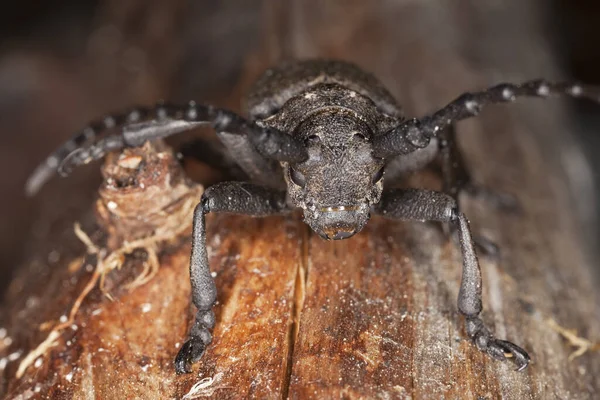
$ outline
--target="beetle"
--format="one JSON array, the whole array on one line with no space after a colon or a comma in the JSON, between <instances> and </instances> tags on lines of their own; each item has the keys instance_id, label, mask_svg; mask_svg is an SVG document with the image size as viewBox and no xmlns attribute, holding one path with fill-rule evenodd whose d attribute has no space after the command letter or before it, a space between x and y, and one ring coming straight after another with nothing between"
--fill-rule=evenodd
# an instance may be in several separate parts
<instances>
[{"instance_id":1,"label":"beetle","mask_svg":"<svg viewBox=\"0 0 600 400\"><path fill-rule=\"evenodd\" d=\"M458 234L463 261L462 275L457 306L466 319L466 333L479 349L500 360L512 359L519 371L525 369L531 360L526 351L512 342L496 338L479 317L482 310L482 279L474 243L467 218L459 209L456 196L468 178L454 141L453 123L477 115L485 105L512 101L521 96L546 97L552 95L595 98L595 89L577 84L553 83L542 80L529 81L519 85L504 83L482 91L464 94L432 114L419 118L406 119L393 97L374 76L347 62L328 60L306 60L289 62L268 70L257 80L246 100L249 119L228 110L190 102L185 105L159 103L155 108L137 108L120 115L108 116L88 126L62 146L34 171L26 185L27 194L33 195L54 174L67 175L72 168L103 157L108 152L142 145L145 141L163 138L209 123L225 147L248 177L249 182L222 182L207 188L194 211L190 274L193 302L198 310L188 338L175 357L175 369L178 374L190 372L192 364L200 359L212 339L215 316L212 309L216 299L216 287L210 272L206 246L205 214L216 212L242 214L259 217L285 213L294 208L302 209L304 220L316 234L327 240L347 239L362 230L372 214L399 220L441 221L449 224ZM404 173L422 168L439 155L442 155L444 191L390 188L389 184Z\"/></svg>"}]
</instances>

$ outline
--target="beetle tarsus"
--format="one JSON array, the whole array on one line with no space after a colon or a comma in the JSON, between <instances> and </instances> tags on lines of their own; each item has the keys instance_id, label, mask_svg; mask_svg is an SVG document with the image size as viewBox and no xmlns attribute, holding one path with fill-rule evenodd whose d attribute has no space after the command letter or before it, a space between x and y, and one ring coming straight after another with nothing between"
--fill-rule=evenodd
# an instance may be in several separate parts
<instances>
[{"instance_id":1,"label":"beetle tarsus","mask_svg":"<svg viewBox=\"0 0 600 400\"><path fill-rule=\"evenodd\" d=\"M201 338L197 336L193 336L186 341L179 351L175 359L175 368L177 375L191 373L191 365L200 359L206 350L207 344L203 342Z\"/></svg>"},{"instance_id":2,"label":"beetle tarsus","mask_svg":"<svg viewBox=\"0 0 600 400\"><path fill-rule=\"evenodd\" d=\"M530 358L528 354L525 350L513 343L505 340L496 339L485 326L479 317L467 317L466 326L467 334L481 351L484 351L492 357L501 361L505 361L509 359L516 365L518 371L522 371L526 369L530 362Z\"/></svg>"}]
</instances>

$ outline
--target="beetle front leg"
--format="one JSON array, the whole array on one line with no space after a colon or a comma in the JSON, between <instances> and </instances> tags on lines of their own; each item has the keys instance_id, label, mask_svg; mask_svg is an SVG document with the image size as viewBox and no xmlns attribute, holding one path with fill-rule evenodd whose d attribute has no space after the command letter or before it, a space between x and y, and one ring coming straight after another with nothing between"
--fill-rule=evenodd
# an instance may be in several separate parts
<instances>
[{"instance_id":1,"label":"beetle front leg","mask_svg":"<svg viewBox=\"0 0 600 400\"><path fill-rule=\"evenodd\" d=\"M216 300L216 287L209 268L206 241L205 215L210 212L224 212L261 217L271 215L280 214L286 211L285 192L280 192L249 183L229 182L215 185L206 190L194 212L192 249L190 263L190 275L192 290L192 301L198 309L194 324L190 331L189 338L179 351L175 359L175 369L178 374L191 372L191 364L199 360L212 340L211 331L215 323L215 317L212 308Z\"/></svg>"},{"instance_id":2,"label":"beetle front leg","mask_svg":"<svg viewBox=\"0 0 600 400\"><path fill-rule=\"evenodd\" d=\"M463 270L458 299L458 309L466 317L466 330L468 335L475 343L480 350L485 351L494 358L504 361L510 355L517 367L517 371L522 371L529 365L530 358L526 351L520 347L508 341L496 339L483 322L479 316L482 310L482 283L481 270L476 255L468 221L464 214L457 212L453 208L451 220L457 227L463 260Z\"/></svg>"},{"instance_id":3,"label":"beetle front leg","mask_svg":"<svg viewBox=\"0 0 600 400\"><path fill-rule=\"evenodd\" d=\"M178 352L175 361L175 367L177 374L187 373L191 372L191 364L199 360L207 347L212 341L211 331L214 326L215 318L212 308L216 300L216 287L209 268L206 244L206 237L205 214L209 212L208 199L204 194L201 201L196 207L194 213L192 240L192 250L190 262L190 277L192 288L192 301L198 309L193 327L190 331L190 337Z\"/></svg>"},{"instance_id":4,"label":"beetle front leg","mask_svg":"<svg viewBox=\"0 0 600 400\"><path fill-rule=\"evenodd\" d=\"M482 310L482 283L481 272L467 218L458 209L456 201L451 196L444 193L426 190L410 189L404 190L398 189L384 192L380 202L375 206L375 211L385 217L395 219L449 222L453 224L458 233L463 260L463 269L461 283L458 298L458 309L466 317L466 328L467 334L475 343L480 350L487 352L490 356L503 361L511 357L520 371L528 366L530 359L526 351L513 343L495 338L479 316Z\"/></svg>"}]
</instances>

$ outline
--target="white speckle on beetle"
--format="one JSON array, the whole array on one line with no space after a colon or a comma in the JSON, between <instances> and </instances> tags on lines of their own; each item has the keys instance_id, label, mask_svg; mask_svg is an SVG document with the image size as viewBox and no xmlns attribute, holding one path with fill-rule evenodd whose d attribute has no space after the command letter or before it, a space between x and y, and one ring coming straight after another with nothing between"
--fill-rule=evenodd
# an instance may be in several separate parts
<instances>
[{"instance_id":1,"label":"white speckle on beetle","mask_svg":"<svg viewBox=\"0 0 600 400\"><path fill-rule=\"evenodd\" d=\"M190 104L190 108L188 109L186 114L187 118L191 120L195 120L196 119L198 114L196 108Z\"/></svg>"},{"instance_id":2,"label":"white speckle on beetle","mask_svg":"<svg viewBox=\"0 0 600 400\"><path fill-rule=\"evenodd\" d=\"M515 96L514 91L508 88L504 88L506 89L503 89L502 94L503 99L511 101L515 100Z\"/></svg>"},{"instance_id":3,"label":"white speckle on beetle","mask_svg":"<svg viewBox=\"0 0 600 400\"><path fill-rule=\"evenodd\" d=\"M6 338L7 334L7 329L5 328L0 328L0 339L2 339Z\"/></svg>"},{"instance_id":4,"label":"white speckle on beetle","mask_svg":"<svg viewBox=\"0 0 600 400\"><path fill-rule=\"evenodd\" d=\"M115 127L116 123L114 118L109 116L105 118L104 119L103 121L105 126L108 129Z\"/></svg>"},{"instance_id":5,"label":"white speckle on beetle","mask_svg":"<svg viewBox=\"0 0 600 400\"><path fill-rule=\"evenodd\" d=\"M7 359L9 360L7 361L11 361L11 362L16 360L19 359L22 353L21 351L17 351L8 355Z\"/></svg>"},{"instance_id":6,"label":"white speckle on beetle","mask_svg":"<svg viewBox=\"0 0 600 400\"><path fill-rule=\"evenodd\" d=\"M156 114L159 119L163 119L167 118L167 112L165 108L161 107L156 110Z\"/></svg>"},{"instance_id":7,"label":"white speckle on beetle","mask_svg":"<svg viewBox=\"0 0 600 400\"><path fill-rule=\"evenodd\" d=\"M59 160L56 156L52 156L47 159L46 163L50 168L54 168L58 167L60 161Z\"/></svg>"},{"instance_id":8,"label":"white speckle on beetle","mask_svg":"<svg viewBox=\"0 0 600 400\"><path fill-rule=\"evenodd\" d=\"M4 357L0 359L0 371L3 371L6 367L8 363L8 359L5 357Z\"/></svg>"},{"instance_id":9,"label":"white speckle on beetle","mask_svg":"<svg viewBox=\"0 0 600 400\"><path fill-rule=\"evenodd\" d=\"M3 339L3 345L6 347L10 346L13 342L13 339L9 336L8 336Z\"/></svg>"},{"instance_id":10,"label":"white speckle on beetle","mask_svg":"<svg viewBox=\"0 0 600 400\"><path fill-rule=\"evenodd\" d=\"M571 95L575 96L579 96L581 95L583 91L581 86L577 85L573 85L570 89L570 91Z\"/></svg>"},{"instance_id":11,"label":"white speckle on beetle","mask_svg":"<svg viewBox=\"0 0 600 400\"><path fill-rule=\"evenodd\" d=\"M71 328L73 331L77 331L78 330L78 326L75 324L73 324L72 323Z\"/></svg>"},{"instance_id":12,"label":"white speckle on beetle","mask_svg":"<svg viewBox=\"0 0 600 400\"><path fill-rule=\"evenodd\" d=\"M67 322L68 318L66 315L61 315L61 317L59 319L60 322L63 323Z\"/></svg>"},{"instance_id":13,"label":"white speckle on beetle","mask_svg":"<svg viewBox=\"0 0 600 400\"><path fill-rule=\"evenodd\" d=\"M36 368L40 368L42 366L43 362L43 361L42 357L38 357L35 361L34 363L34 367Z\"/></svg>"},{"instance_id":14,"label":"white speckle on beetle","mask_svg":"<svg viewBox=\"0 0 600 400\"><path fill-rule=\"evenodd\" d=\"M466 109L470 112L474 114L478 113L479 109L478 111L479 106L478 102L471 100L470 100L465 103L465 105Z\"/></svg>"},{"instance_id":15,"label":"white speckle on beetle","mask_svg":"<svg viewBox=\"0 0 600 400\"><path fill-rule=\"evenodd\" d=\"M137 110L133 110L128 114L127 118L129 122L137 122L140 118L141 113Z\"/></svg>"},{"instance_id":16,"label":"white speckle on beetle","mask_svg":"<svg viewBox=\"0 0 600 400\"><path fill-rule=\"evenodd\" d=\"M107 204L107 206L110 210L114 210L118 208L118 204L117 203L113 201L109 201Z\"/></svg>"},{"instance_id":17,"label":"white speckle on beetle","mask_svg":"<svg viewBox=\"0 0 600 400\"><path fill-rule=\"evenodd\" d=\"M75 372L71 371L66 375L65 374L65 378L68 382L72 382L73 377L74 373Z\"/></svg>"},{"instance_id":18,"label":"white speckle on beetle","mask_svg":"<svg viewBox=\"0 0 600 400\"><path fill-rule=\"evenodd\" d=\"M314 100L316 98L316 94L311 92L310 93L306 93L304 96L305 99L310 100Z\"/></svg>"},{"instance_id":19,"label":"white speckle on beetle","mask_svg":"<svg viewBox=\"0 0 600 400\"><path fill-rule=\"evenodd\" d=\"M550 93L550 89L548 85L544 83L540 84L537 90L537 94L544 97L549 95Z\"/></svg>"},{"instance_id":20,"label":"white speckle on beetle","mask_svg":"<svg viewBox=\"0 0 600 400\"><path fill-rule=\"evenodd\" d=\"M350 91L349 97L354 98L356 97L356 92L352 91L351 93Z\"/></svg>"},{"instance_id":21,"label":"white speckle on beetle","mask_svg":"<svg viewBox=\"0 0 600 400\"><path fill-rule=\"evenodd\" d=\"M228 125L231 121L231 117L227 115L221 114L219 119L218 117L218 124L221 125Z\"/></svg>"},{"instance_id":22,"label":"white speckle on beetle","mask_svg":"<svg viewBox=\"0 0 600 400\"><path fill-rule=\"evenodd\" d=\"M152 310L152 304L150 303L143 303L141 307L141 311L144 313L146 313Z\"/></svg>"}]
</instances>

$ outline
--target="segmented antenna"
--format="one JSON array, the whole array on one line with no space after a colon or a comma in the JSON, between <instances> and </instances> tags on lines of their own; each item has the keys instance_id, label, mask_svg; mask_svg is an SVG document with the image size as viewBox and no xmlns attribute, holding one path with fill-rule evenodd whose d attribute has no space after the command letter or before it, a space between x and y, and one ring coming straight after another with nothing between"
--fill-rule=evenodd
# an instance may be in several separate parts
<instances>
[{"instance_id":1,"label":"segmented antenna","mask_svg":"<svg viewBox=\"0 0 600 400\"><path fill-rule=\"evenodd\" d=\"M194 128L196 126L210 122L214 124L233 121L235 115L225 110L217 110L210 106L197 105L193 100L186 105L179 105L159 103L154 107L138 107L124 114L107 116L101 120L94 122L75 135L55 151L42 163L37 167L26 182L25 191L28 196L34 196L45 183L57 173L64 176L69 174L73 166L85 164L103 157L107 152L125 147L133 147L141 145L145 141L163 137ZM119 134L101 138L119 130Z\"/></svg>"},{"instance_id":2,"label":"segmented antenna","mask_svg":"<svg viewBox=\"0 0 600 400\"><path fill-rule=\"evenodd\" d=\"M503 83L479 92L465 93L434 113L419 119L410 119L405 121L397 127L378 137L374 141L374 154L379 157L386 158L411 153L417 149L426 147L429 143L431 138L436 137L448 126L461 120L477 116L484 107L494 104L512 102L521 97L538 97L545 98L551 96L559 96L564 95L575 98L585 98L600 103L600 87L569 83L551 83L544 80L534 80L519 84Z\"/></svg>"}]
</instances>

